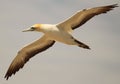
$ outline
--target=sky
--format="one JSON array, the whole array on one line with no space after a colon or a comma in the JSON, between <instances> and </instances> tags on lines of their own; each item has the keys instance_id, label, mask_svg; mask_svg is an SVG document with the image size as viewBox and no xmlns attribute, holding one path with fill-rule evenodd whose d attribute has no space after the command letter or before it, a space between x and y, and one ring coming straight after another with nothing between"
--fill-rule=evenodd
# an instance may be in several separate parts
<instances>
[{"instance_id":1,"label":"sky","mask_svg":"<svg viewBox=\"0 0 120 84\"><path fill-rule=\"evenodd\" d=\"M98 6L108 5L112 4L119 3L120 6L120 1L118 0L48 0L0 0L0 37L1 41L0 48L0 84L120 84L120 28L120 7L113 10L105 14L100 15L93 18L85 24L79 28L74 31L72 35L82 42L90 46L91 50L82 49L76 46L71 46L57 42L56 42L54 46L44 52L38 54L34 57L30 59L21 70L11 77L10 77L8 81L4 80L4 76L10 64L18 52L23 46L28 44L39 38L43 35L42 33L30 32L23 33L22 30L28 28L34 24L39 23L55 24L60 22L66 19L72 15L77 11L87 8L90 8Z\"/></svg>"}]
</instances>

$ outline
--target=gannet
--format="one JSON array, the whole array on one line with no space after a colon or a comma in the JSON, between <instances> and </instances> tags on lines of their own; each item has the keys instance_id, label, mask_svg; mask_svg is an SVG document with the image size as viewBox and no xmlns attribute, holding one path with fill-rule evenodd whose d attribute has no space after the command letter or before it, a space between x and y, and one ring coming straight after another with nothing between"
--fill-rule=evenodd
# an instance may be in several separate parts
<instances>
[{"instance_id":1,"label":"gannet","mask_svg":"<svg viewBox=\"0 0 120 84\"><path fill-rule=\"evenodd\" d=\"M79 11L71 17L68 19L64 21L57 24L36 24L30 27L30 29L25 30L22 32L32 31L36 31L44 33L44 34L41 38L25 47L20 50L17 55L14 59L9 67L9 68L5 76L6 80L8 80L8 79L11 75L16 73L21 68L23 68L24 64L32 57L41 52L44 51L49 48L53 46L53 45L56 41L66 44L71 45L75 45L85 49L89 49L91 48L87 45L79 41L72 36L71 33L73 30L81 26L85 23L90 19L95 16L103 13L106 13L116 7L118 7L118 4L114 4L112 5L104 6L91 8L89 9L85 9L81 11Z\"/></svg>"}]
</instances>

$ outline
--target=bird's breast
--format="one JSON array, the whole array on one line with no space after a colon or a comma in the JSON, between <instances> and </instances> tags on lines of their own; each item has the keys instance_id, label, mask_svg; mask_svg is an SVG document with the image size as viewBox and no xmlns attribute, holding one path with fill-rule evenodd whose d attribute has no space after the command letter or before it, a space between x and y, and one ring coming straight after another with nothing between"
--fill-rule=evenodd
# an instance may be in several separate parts
<instances>
[{"instance_id":1,"label":"bird's breast","mask_svg":"<svg viewBox=\"0 0 120 84\"><path fill-rule=\"evenodd\" d=\"M47 35L51 41L52 40L58 41L64 43L69 43L67 42L69 38L70 39L71 39L71 35L65 31L61 30L55 26L48 26L50 27L45 27L44 30L45 35Z\"/></svg>"},{"instance_id":2,"label":"bird's breast","mask_svg":"<svg viewBox=\"0 0 120 84\"><path fill-rule=\"evenodd\" d=\"M58 41L63 43L67 43L68 39L71 39L71 35L65 32L61 31L53 31L49 33L48 32L48 37L52 40Z\"/></svg>"}]
</instances>

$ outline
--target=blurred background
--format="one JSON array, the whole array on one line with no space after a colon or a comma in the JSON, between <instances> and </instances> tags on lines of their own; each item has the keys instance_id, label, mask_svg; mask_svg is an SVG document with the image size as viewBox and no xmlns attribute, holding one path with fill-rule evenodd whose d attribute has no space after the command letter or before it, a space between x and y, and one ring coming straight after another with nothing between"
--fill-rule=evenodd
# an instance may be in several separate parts
<instances>
[{"instance_id":1,"label":"blurred background","mask_svg":"<svg viewBox=\"0 0 120 84\"><path fill-rule=\"evenodd\" d=\"M10 77L8 81L4 80L4 76L10 64L16 55L19 50L24 46L28 44L41 37L44 34L33 32L24 33L21 31L27 28L36 23L42 23L55 24L60 22L66 19L72 15L77 11L87 8L91 8L93 7L106 5L115 4L119 2L119 0L1 0L0 3L0 59L0 84L56 84L120 84L120 7L114 9L114 10L109 12L105 14L100 15L93 18L85 24L73 32L74 37L90 46L91 50L87 50L80 48L76 46L70 46L57 42L56 42L54 46L44 52L38 54L29 61L24 67L24 68L11 77ZM120 2L119 5L120 6Z\"/></svg>"}]
</instances>

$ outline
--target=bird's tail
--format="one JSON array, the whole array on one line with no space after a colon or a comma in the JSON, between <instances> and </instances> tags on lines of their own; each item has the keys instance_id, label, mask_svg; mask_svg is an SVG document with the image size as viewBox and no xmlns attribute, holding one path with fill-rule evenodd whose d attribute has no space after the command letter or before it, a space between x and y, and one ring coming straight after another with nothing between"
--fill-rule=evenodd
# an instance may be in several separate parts
<instances>
[{"instance_id":1,"label":"bird's tail","mask_svg":"<svg viewBox=\"0 0 120 84\"><path fill-rule=\"evenodd\" d=\"M74 40L78 45L78 46L83 48L85 49L89 49L91 48L87 45L75 39Z\"/></svg>"}]
</instances>

